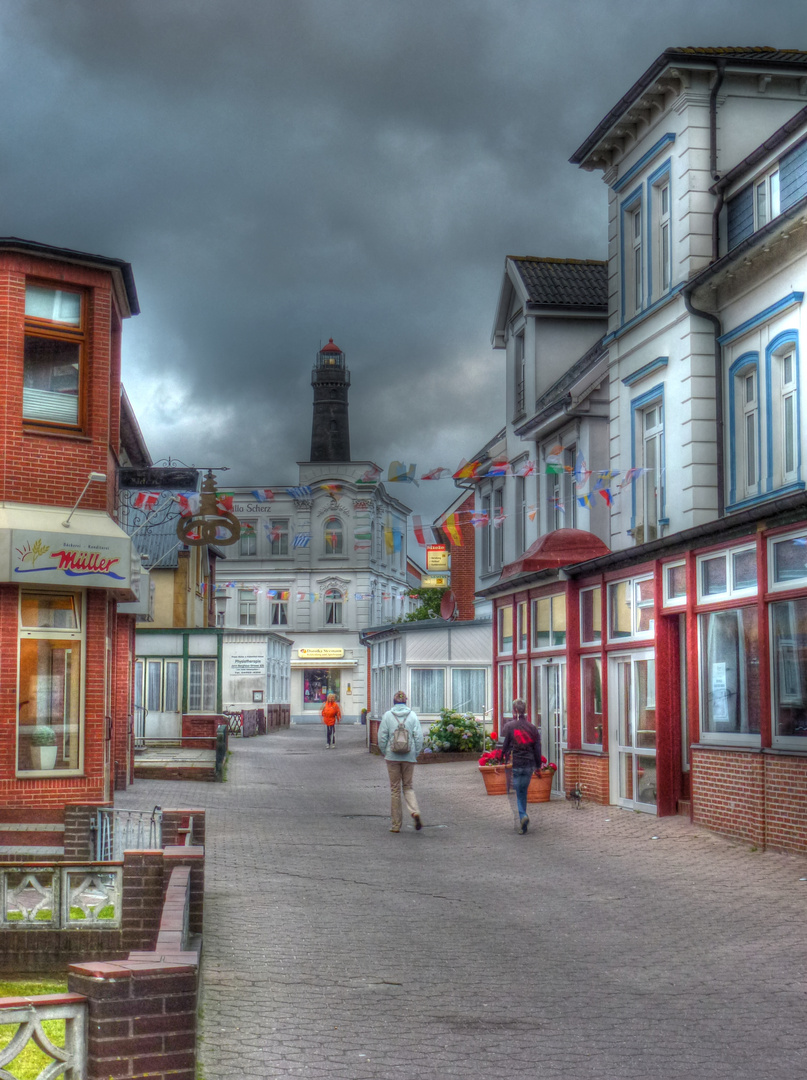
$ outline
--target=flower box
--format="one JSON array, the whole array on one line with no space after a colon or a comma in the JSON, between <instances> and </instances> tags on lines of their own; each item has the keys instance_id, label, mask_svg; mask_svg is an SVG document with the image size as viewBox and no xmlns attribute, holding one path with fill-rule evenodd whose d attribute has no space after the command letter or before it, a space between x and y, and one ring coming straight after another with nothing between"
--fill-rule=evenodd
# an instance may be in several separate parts
<instances>
[{"instance_id":1,"label":"flower box","mask_svg":"<svg viewBox=\"0 0 807 1080\"><path fill-rule=\"evenodd\" d=\"M512 769L510 765L480 765L478 767L484 781L487 794L492 795L506 794L508 790L508 779L507 772Z\"/></svg>"},{"instance_id":2,"label":"flower box","mask_svg":"<svg viewBox=\"0 0 807 1080\"><path fill-rule=\"evenodd\" d=\"M527 793L527 803L533 803L546 802L550 801L551 795L551 790L555 772L554 770L542 770L541 774L535 772L531 778Z\"/></svg>"}]
</instances>

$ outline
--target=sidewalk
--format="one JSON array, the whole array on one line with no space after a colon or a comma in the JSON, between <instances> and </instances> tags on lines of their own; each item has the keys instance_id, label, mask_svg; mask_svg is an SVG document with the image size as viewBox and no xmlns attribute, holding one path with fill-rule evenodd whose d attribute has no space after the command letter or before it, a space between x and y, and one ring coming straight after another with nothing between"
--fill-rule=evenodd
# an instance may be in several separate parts
<instances>
[{"instance_id":1,"label":"sidewalk","mask_svg":"<svg viewBox=\"0 0 807 1080\"><path fill-rule=\"evenodd\" d=\"M383 762L364 749L364 728L342 725L336 750L326 750L323 728L303 725L246 741L234 740L226 785L138 780L115 804L130 807L202 807L208 810L201 1063L205 1080L262 1080L297 1077L354 1080L523 1077L535 1080L791 1080L807 1071L805 1032L807 858L753 852L675 818L663 819L585 803L579 812L564 800L535 806L528 836L517 835L508 797L487 797L473 763L418 767L414 780L426 828L389 834L387 777Z\"/></svg>"}]
</instances>

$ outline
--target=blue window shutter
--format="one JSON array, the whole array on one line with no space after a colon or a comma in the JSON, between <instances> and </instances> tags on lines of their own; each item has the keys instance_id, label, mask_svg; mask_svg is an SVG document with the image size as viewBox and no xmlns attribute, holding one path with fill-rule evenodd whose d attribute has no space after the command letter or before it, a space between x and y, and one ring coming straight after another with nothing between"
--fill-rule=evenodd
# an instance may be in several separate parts
<instances>
[{"instance_id":1,"label":"blue window shutter","mask_svg":"<svg viewBox=\"0 0 807 1080\"><path fill-rule=\"evenodd\" d=\"M779 166L780 176L780 207L782 211L791 206L807 194L807 138L781 158Z\"/></svg>"}]
</instances>

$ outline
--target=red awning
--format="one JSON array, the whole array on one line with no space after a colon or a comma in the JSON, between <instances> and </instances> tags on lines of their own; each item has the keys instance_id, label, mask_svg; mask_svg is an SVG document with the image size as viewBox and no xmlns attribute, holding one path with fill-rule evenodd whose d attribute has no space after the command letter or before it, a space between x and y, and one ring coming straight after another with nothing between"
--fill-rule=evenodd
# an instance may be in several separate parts
<instances>
[{"instance_id":1,"label":"red awning","mask_svg":"<svg viewBox=\"0 0 807 1080\"><path fill-rule=\"evenodd\" d=\"M501 583L517 577L549 569L558 568L596 558L610 553L610 549L596 536L589 532L573 529L558 529L546 534L538 539L520 558L508 564L503 568L499 581Z\"/></svg>"}]
</instances>

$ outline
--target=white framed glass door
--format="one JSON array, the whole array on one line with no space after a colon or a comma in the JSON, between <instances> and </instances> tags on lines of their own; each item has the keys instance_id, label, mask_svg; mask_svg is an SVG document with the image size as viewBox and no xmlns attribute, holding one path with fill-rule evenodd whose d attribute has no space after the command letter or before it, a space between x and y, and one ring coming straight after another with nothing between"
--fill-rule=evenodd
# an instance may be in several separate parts
<instances>
[{"instance_id":1,"label":"white framed glass door","mask_svg":"<svg viewBox=\"0 0 807 1080\"><path fill-rule=\"evenodd\" d=\"M644 650L634 653L609 657L609 712L610 732L609 749L610 783L613 802L625 807L656 814L657 791L656 786L656 690L654 650Z\"/></svg>"},{"instance_id":2,"label":"white framed glass door","mask_svg":"<svg viewBox=\"0 0 807 1080\"><path fill-rule=\"evenodd\" d=\"M553 791L564 792L563 769L563 753L567 745L566 688L566 660L549 659L533 665L533 723L541 730L542 752L547 760L555 763L558 767L553 780Z\"/></svg>"}]
</instances>

